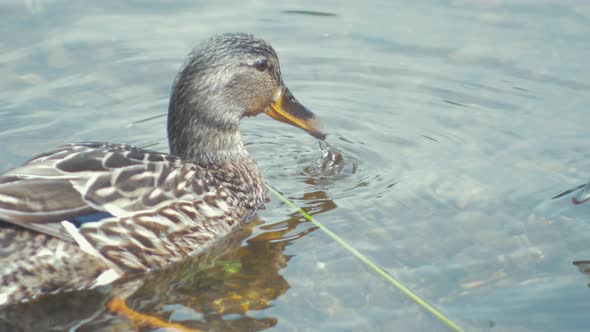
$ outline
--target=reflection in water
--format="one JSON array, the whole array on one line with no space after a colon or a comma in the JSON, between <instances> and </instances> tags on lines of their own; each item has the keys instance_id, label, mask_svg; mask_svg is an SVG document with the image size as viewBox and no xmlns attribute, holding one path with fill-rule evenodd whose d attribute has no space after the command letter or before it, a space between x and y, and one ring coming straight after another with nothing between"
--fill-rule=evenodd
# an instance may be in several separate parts
<instances>
[{"instance_id":1,"label":"reflection in water","mask_svg":"<svg viewBox=\"0 0 590 332\"><path fill-rule=\"evenodd\" d=\"M114 296L125 299L129 306L137 311L191 327L208 331L254 331L268 328L278 324L275 317L261 317L260 312L253 316L249 313L267 308L291 287L280 273L291 257L284 254L285 248L294 241L315 230L313 226L297 233L297 226L306 220L297 213L293 213L289 219L259 227L264 232L251 238L254 227L264 222L258 219L219 241L206 252L165 269L137 277L109 286L87 291L50 295L29 303L16 304L0 310L0 331L22 330L55 331L69 330L82 331L111 330L133 330L138 327L123 318L109 314L104 305ZM306 211L313 215L334 209L336 205L323 190L306 194L297 200L306 201Z\"/></svg>"},{"instance_id":2,"label":"reflection in water","mask_svg":"<svg viewBox=\"0 0 590 332\"><path fill-rule=\"evenodd\" d=\"M581 261L574 261L573 264L577 266L580 271L581 272L590 276L590 260L585 260ZM588 287L590 287L590 283L589 282Z\"/></svg>"}]
</instances>

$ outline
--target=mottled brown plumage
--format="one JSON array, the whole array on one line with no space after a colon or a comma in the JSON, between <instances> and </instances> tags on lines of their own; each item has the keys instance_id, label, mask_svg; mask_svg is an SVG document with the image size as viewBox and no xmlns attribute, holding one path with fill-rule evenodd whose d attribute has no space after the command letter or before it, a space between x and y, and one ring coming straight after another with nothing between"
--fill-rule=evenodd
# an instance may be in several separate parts
<instances>
[{"instance_id":1,"label":"mottled brown plumage","mask_svg":"<svg viewBox=\"0 0 590 332\"><path fill-rule=\"evenodd\" d=\"M303 128L316 137L322 138L323 134L317 130L314 115L297 102L282 82L277 55L269 44L250 35L238 33L215 36L193 51L174 82L168 114L168 130L171 154L142 149L123 144L89 142L69 144L37 156L23 165L0 175L0 305L32 298L42 294L93 287L111 282L125 275L162 267L203 250L212 243L249 220L266 199L265 190L259 170L242 144L238 125L242 118L265 112L275 119Z\"/></svg>"}]
</instances>

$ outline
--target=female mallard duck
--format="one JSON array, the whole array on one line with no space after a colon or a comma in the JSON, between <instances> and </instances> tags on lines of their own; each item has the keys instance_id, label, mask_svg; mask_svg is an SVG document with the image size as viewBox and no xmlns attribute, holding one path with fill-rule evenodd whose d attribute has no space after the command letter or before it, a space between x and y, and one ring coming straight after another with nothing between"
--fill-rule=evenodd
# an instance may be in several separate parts
<instances>
[{"instance_id":1,"label":"female mallard duck","mask_svg":"<svg viewBox=\"0 0 590 332\"><path fill-rule=\"evenodd\" d=\"M239 131L240 119L264 112L275 119L301 128L317 138L325 137L317 128L316 117L296 100L283 83L276 53L269 44L248 34L232 33L213 37L193 51L174 82L168 112L168 131L170 154L141 149L129 145L92 142L69 144L39 155L24 164L0 176L0 305L32 298L47 293L87 288L109 283L124 275L161 267L203 250L208 245L250 219L265 201L266 193L258 168L242 144Z\"/></svg>"}]
</instances>

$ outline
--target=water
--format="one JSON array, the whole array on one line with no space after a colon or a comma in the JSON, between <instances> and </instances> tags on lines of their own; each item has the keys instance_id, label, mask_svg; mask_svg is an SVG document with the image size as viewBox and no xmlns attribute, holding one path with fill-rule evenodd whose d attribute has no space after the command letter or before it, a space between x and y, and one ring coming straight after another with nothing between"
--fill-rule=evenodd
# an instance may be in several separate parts
<instances>
[{"instance_id":1,"label":"water","mask_svg":"<svg viewBox=\"0 0 590 332\"><path fill-rule=\"evenodd\" d=\"M590 300L587 271L590 254L590 204L572 205L568 196L552 200L555 195L588 181L590 170L589 133L590 105L590 5L584 1L501 1L335 2L189 1L169 2L118 1L86 2L5 0L0 6L0 169L12 168L34 154L71 140L110 140L167 150L164 118L171 81L189 50L204 38L221 31L249 31L270 41L279 52L284 80L298 99L322 118L331 148L318 146L317 141L301 131L262 117L244 121L243 138L270 183L465 329L472 331L587 331ZM446 330L443 325L369 270L338 245L273 196L257 222L204 255L163 271L99 290L50 296L40 301L9 308L0 314L0 323L15 330L135 331L127 320L105 313L104 302L114 293L125 296L133 309L207 331L337 331Z\"/></svg>"}]
</instances>

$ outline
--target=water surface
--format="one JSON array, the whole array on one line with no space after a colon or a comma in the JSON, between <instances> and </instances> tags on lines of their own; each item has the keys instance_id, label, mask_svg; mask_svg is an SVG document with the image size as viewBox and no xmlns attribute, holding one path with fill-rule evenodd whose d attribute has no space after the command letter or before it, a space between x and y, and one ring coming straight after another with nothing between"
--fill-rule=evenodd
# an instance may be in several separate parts
<instances>
[{"instance_id":1,"label":"water surface","mask_svg":"<svg viewBox=\"0 0 590 332\"><path fill-rule=\"evenodd\" d=\"M586 263L571 263L590 260L590 204L572 205L568 197L552 200L553 196L590 178L589 124L590 120L590 4L584 1L419 1L323 2L203 1L147 2L134 0L91 2L7 0L0 7L0 170L14 167L36 153L69 141L102 140L130 143L167 151L164 114L172 80L191 48L215 32L248 31L272 42L280 56L284 80L299 100L322 117L330 144L343 152L344 161L358 165L336 174L322 174L314 167L322 154L317 141L303 132L263 117L244 121L243 137L269 182L468 331L587 331L590 296ZM213 250L170 269L99 290L58 295L5 310L0 316L0 324L18 330L135 331L127 320L105 313L104 303L113 293L124 294L133 309L209 331L421 331L446 330L441 324L372 272L278 199L272 198L258 221Z\"/></svg>"}]
</instances>

